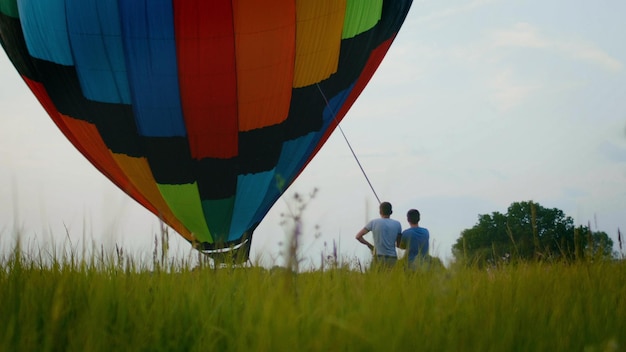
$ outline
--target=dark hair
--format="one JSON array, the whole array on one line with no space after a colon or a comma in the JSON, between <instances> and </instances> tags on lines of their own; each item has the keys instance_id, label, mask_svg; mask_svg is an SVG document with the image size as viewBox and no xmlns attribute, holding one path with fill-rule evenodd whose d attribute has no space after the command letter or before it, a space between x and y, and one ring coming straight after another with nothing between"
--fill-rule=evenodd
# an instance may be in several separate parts
<instances>
[{"instance_id":1,"label":"dark hair","mask_svg":"<svg viewBox=\"0 0 626 352\"><path fill-rule=\"evenodd\" d=\"M387 216L392 214L392 205L388 202L382 202L380 205L379 210L380 208L380 213L383 215L387 215Z\"/></svg>"},{"instance_id":2,"label":"dark hair","mask_svg":"<svg viewBox=\"0 0 626 352\"><path fill-rule=\"evenodd\" d=\"M407 213L407 220L412 224L417 224L420 220L420 214L418 210L414 209L410 209Z\"/></svg>"}]
</instances>

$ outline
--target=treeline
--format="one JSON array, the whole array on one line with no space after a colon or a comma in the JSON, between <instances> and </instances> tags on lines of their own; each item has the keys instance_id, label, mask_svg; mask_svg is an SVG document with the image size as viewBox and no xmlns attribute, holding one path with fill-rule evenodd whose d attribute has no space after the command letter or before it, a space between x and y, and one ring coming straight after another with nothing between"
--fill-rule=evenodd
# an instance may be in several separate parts
<instances>
[{"instance_id":1,"label":"treeline","mask_svg":"<svg viewBox=\"0 0 626 352\"><path fill-rule=\"evenodd\" d=\"M482 266L514 261L564 261L601 260L617 258L618 254L613 248L614 243L607 233L600 231L592 231L590 226L575 226L572 218L565 215L563 211L555 208L550 209L531 201L512 203L508 208L507 213L494 212L490 214L479 215L477 224L472 228L463 230L452 248L452 252L456 261Z\"/></svg>"}]
</instances>

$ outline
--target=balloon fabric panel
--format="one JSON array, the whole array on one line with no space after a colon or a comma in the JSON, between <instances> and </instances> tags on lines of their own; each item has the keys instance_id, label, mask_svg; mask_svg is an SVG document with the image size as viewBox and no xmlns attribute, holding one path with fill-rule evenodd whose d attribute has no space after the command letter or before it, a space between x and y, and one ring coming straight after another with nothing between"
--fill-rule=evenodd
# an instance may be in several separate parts
<instances>
[{"instance_id":1,"label":"balloon fabric panel","mask_svg":"<svg viewBox=\"0 0 626 352\"><path fill-rule=\"evenodd\" d=\"M66 25L65 6L65 0L24 0L18 2L18 8L22 22L26 42L30 55L36 58L56 63L61 65L72 66L73 62Z\"/></svg>"},{"instance_id":2,"label":"balloon fabric panel","mask_svg":"<svg viewBox=\"0 0 626 352\"><path fill-rule=\"evenodd\" d=\"M9 17L18 18L19 15L16 0L0 0L0 13L4 14Z\"/></svg>"},{"instance_id":3,"label":"balloon fabric panel","mask_svg":"<svg viewBox=\"0 0 626 352\"><path fill-rule=\"evenodd\" d=\"M309 0L296 2L297 10L297 19L295 49L296 53L294 71L293 87L297 88L317 83L327 78L337 70L346 5L345 0Z\"/></svg>"},{"instance_id":4,"label":"balloon fabric panel","mask_svg":"<svg viewBox=\"0 0 626 352\"><path fill-rule=\"evenodd\" d=\"M131 104L130 90L121 35L121 27L117 2L92 0L66 0L66 20L73 58L84 96L88 99L101 102L127 104Z\"/></svg>"},{"instance_id":5,"label":"balloon fabric panel","mask_svg":"<svg viewBox=\"0 0 626 352\"><path fill-rule=\"evenodd\" d=\"M164 221L169 224L173 224L172 227L189 241L194 240L194 238L189 231L172 212L165 201L153 177L148 163L145 157L140 158L128 156L124 154L111 154L118 165L133 183L140 193L145 196L148 201L157 209L154 213L158 215Z\"/></svg>"},{"instance_id":6,"label":"balloon fabric panel","mask_svg":"<svg viewBox=\"0 0 626 352\"><path fill-rule=\"evenodd\" d=\"M361 92L382 60L410 8L411 0L328 0L268 1L98 0L20 0L0 0L0 40L10 59L62 132L92 164L124 191L201 249L212 250L248 243L244 253L248 255L250 235L272 206L319 150Z\"/></svg>"},{"instance_id":7,"label":"balloon fabric panel","mask_svg":"<svg viewBox=\"0 0 626 352\"><path fill-rule=\"evenodd\" d=\"M230 226L230 233L228 238L229 242L235 240L249 229L255 227L258 221L257 211L265 206L265 196L268 189L277 189L275 170L270 171L248 174L239 175L237 179L237 188L233 213L233 217Z\"/></svg>"},{"instance_id":8,"label":"balloon fabric panel","mask_svg":"<svg viewBox=\"0 0 626 352\"><path fill-rule=\"evenodd\" d=\"M295 54L295 5L293 0L234 0L233 8L237 70L238 108L238 118L239 130L244 132L278 124L286 119L289 108L293 78L293 65Z\"/></svg>"},{"instance_id":9,"label":"balloon fabric panel","mask_svg":"<svg viewBox=\"0 0 626 352\"><path fill-rule=\"evenodd\" d=\"M172 14L172 5L169 1L159 0L151 1L119 0L119 6L122 28L122 37L126 59L132 99L132 105L138 132L141 136L152 137L186 137L186 130L183 117L178 80L177 63L175 47L174 22Z\"/></svg>"},{"instance_id":10,"label":"balloon fabric panel","mask_svg":"<svg viewBox=\"0 0 626 352\"><path fill-rule=\"evenodd\" d=\"M174 1L175 26L179 79L183 109L191 155L193 159L214 158L234 158L237 154L238 139L237 102L237 81L232 6L231 1L207 1L203 0L185 1Z\"/></svg>"},{"instance_id":11,"label":"balloon fabric panel","mask_svg":"<svg viewBox=\"0 0 626 352\"><path fill-rule=\"evenodd\" d=\"M204 216L201 202L198 191L198 186L195 182L191 184L178 185L162 184L158 184L159 189L166 202L175 215L196 237L199 241L214 242L210 233Z\"/></svg>"},{"instance_id":12,"label":"balloon fabric panel","mask_svg":"<svg viewBox=\"0 0 626 352\"><path fill-rule=\"evenodd\" d=\"M351 38L372 28L378 23L381 18L381 14L383 6L383 0L348 0L347 3L346 14L344 22L342 39Z\"/></svg>"}]
</instances>

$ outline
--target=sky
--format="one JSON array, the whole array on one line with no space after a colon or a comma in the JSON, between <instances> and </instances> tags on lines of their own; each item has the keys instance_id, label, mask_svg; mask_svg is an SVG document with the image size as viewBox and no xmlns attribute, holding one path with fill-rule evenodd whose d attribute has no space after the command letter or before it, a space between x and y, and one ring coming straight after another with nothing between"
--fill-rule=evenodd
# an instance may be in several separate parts
<instances>
[{"instance_id":1,"label":"sky","mask_svg":"<svg viewBox=\"0 0 626 352\"><path fill-rule=\"evenodd\" d=\"M449 262L452 247L464 229L474 227L480 214L505 213L511 203L531 200L547 208L559 208L577 224L590 225L593 231L605 231L617 245L617 230L626 230L626 40L625 2L620 0L553 0L548 2L536 0L416 0L401 30L381 66L340 125L380 200L393 203L393 217L407 227L405 212L414 207L422 213L421 225L431 232L431 254ZM125 248L127 253L150 258L160 226L158 219L122 192L85 160L61 134L22 81L4 53L0 53L0 246L9 247L19 233L22 243L33 249L60 244L72 247ZM290 229L281 224L296 206L294 194L306 195L299 241L301 265L315 267L336 246L340 259L365 263L371 259L370 251L353 237L372 218L378 217L378 201L339 130L335 131L315 158L279 200L254 233L250 260L267 265L283 265ZM171 252L178 256L196 256L186 241L172 232L169 241ZM316 189L315 197L307 198Z\"/></svg>"}]
</instances>

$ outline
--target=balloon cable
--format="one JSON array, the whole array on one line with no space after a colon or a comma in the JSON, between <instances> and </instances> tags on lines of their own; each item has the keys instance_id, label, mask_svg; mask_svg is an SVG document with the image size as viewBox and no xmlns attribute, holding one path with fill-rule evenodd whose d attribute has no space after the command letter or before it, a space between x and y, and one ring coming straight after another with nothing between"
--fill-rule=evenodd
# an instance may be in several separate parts
<instances>
[{"instance_id":1,"label":"balloon cable","mask_svg":"<svg viewBox=\"0 0 626 352\"><path fill-rule=\"evenodd\" d=\"M381 203L380 199L377 194L370 180L360 162L358 158L344 132L336 118L336 114L330 105L328 100L317 82L316 85L326 104L326 105L332 114L335 123L340 131L352 154L368 184L375 196L379 204Z\"/></svg>"}]
</instances>

